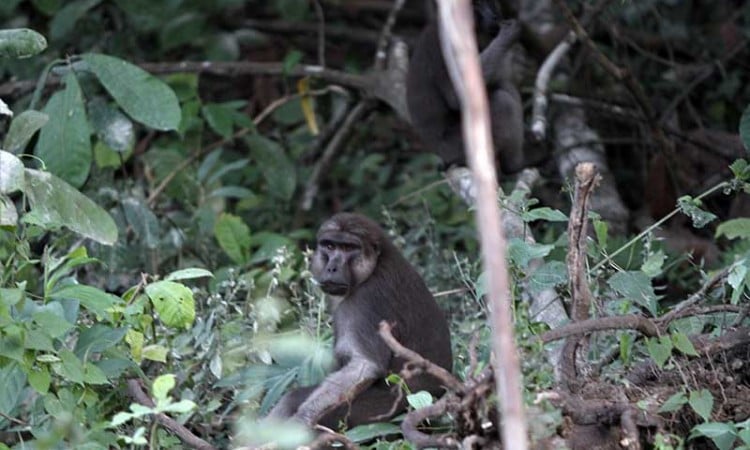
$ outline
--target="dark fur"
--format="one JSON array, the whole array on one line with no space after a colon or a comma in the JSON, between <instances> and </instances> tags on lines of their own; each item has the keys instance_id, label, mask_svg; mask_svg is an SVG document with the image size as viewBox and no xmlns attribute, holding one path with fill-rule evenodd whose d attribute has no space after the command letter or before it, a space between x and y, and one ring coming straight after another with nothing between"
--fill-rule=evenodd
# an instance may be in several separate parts
<instances>
[{"instance_id":1,"label":"dark fur","mask_svg":"<svg viewBox=\"0 0 750 450\"><path fill-rule=\"evenodd\" d=\"M441 50L438 24L433 21L422 32L416 44L410 61L407 82L407 103L412 124L425 145L442 158L446 167L454 164L465 165L465 159L461 127L460 106L446 67ZM523 113L520 95L512 81L510 72L509 49L519 36L520 26L516 21L506 21L501 24L499 32L480 54L482 70L487 87L493 140L496 156L504 173L513 173L523 168ZM479 22L490 28L489 9L478 8Z\"/></svg>"},{"instance_id":2,"label":"dark fur","mask_svg":"<svg viewBox=\"0 0 750 450\"><path fill-rule=\"evenodd\" d=\"M344 392L347 387L329 387L319 391L321 385L294 390L283 397L271 413L273 417L298 417L298 407L315 395L322 398L333 389L340 389L334 394L342 400L332 407L322 407L312 415L318 415L316 422L335 429L342 423L349 427L370 422L390 410L397 398L396 390L386 385L383 378L389 373L399 373L405 361L395 357L378 334L379 323L384 320L393 325L393 334L402 344L450 371L452 367L450 336L447 321L420 276L388 239L376 223L361 215L343 213L336 215L322 225L318 237L319 243L312 266L313 274L318 281L326 277L325 270L335 272L349 267L331 268L320 244L322 238L329 236L331 230L348 235L374 251L350 255L355 258L364 254L378 259L371 274L350 288L333 312L333 320L337 369L329 378L339 372L353 370L348 365L352 359L363 358L375 365L376 369L351 401L346 401ZM407 381L412 392L426 390L436 395L443 392L439 382L431 376L421 375ZM404 411L407 404L402 400L394 413L377 419L383 421ZM354 353L340 350L355 348ZM310 417L299 418L307 423Z\"/></svg>"}]
</instances>

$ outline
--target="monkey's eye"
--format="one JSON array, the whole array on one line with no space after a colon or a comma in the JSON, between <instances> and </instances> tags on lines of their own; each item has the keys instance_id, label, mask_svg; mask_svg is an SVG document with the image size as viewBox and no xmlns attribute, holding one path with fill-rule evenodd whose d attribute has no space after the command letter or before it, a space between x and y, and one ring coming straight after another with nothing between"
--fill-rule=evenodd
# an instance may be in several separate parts
<instances>
[{"instance_id":1,"label":"monkey's eye","mask_svg":"<svg viewBox=\"0 0 750 450\"><path fill-rule=\"evenodd\" d=\"M336 246L331 242L328 242L324 243L324 248L327 250L331 251L335 250Z\"/></svg>"}]
</instances>

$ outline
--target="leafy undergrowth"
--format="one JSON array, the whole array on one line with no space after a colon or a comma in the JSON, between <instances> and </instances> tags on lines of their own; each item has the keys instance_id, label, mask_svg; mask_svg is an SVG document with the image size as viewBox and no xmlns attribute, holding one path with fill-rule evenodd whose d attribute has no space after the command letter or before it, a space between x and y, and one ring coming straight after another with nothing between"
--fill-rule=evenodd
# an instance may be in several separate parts
<instances>
[{"instance_id":1,"label":"leafy undergrowth","mask_svg":"<svg viewBox=\"0 0 750 450\"><path fill-rule=\"evenodd\" d=\"M322 294L311 281L307 262L317 225L333 211L357 209L382 223L400 250L419 270L450 319L455 358L454 375L466 388L464 405L458 401L424 427L433 433L491 448L499 442L485 293L472 211L447 187L435 156L412 152L403 127L388 111L375 110L352 129L346 147L325 171L311 210L301 202L325 145L312 128L325 124L334 129L355 104L338 88L300 83L295 94L287 75L303 58L298 50L278 55L284 62L276 81L253 80L252 89L184 71L158 78L125 59L103 53L132 53L132 60L187 57L239 58L239 45L258 37L219 33L216 23L241 2L173 2L75 1L64 7L56 1L0 2L0 17L18 14L20 24L50 21L50 49L42 36L25 28L0 33L1 73L37 78L40 89L34 92L13 86L14 102L0 102L0 359L0 448L37 449L183 448L197 438L219 449L267 440L290 448L311 437L305 428L257 422L289 387L318 383L332 365L330 321ZM637 448L633 442L655 448L750 448L750 357L748 303L750 292L750 218L733 218L703 202L710 198L718 203L748 195L749 165L740 159L722 174L724 180L696 197L680 197L676 213L684 226L721 253L708 266L650 226L633 240L609 233L608 224L592 214L593 230L585 242L586 280L593 294L592 318L597 319L640 317L659 331L648 335L635 325L589 332L575 362L581 384L573 392L560 389L555 340L543 338L565 326L567 315L556 322L531 306L546 292L566 303L571 297L566 213L532 199L501 195L501 203L522 219L524 235L508 241L517 335L522 358L529 422L534 442L553 447L564 444L574 448ZM390 423L339 431L366 449L414 449L401 435L402 416ZM436 403L428 394L406 393L412 410ZM731 102L713 99L715 114L736 115ZM739 129L747 147L750 140L750 112L746 110ZM721 96L733 98L740 83L734 78ZM561 193L540 188L535 196L557 199ZM39 9L45 19L26 20L26 11ZM310 5L305 2L268 2L289 8ZM89 31L76 40L74 23ZM74 53L75 47L99 50ZM124 28L102 30L112 23Z\"/></svg>"}]
</instances>

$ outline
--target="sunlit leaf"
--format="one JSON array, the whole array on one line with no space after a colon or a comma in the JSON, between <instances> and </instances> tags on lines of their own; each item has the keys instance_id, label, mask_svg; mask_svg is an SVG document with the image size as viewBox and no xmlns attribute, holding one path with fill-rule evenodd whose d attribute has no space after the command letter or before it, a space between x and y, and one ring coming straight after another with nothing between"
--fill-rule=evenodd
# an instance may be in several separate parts
<instances>
[{"instance_id":1,"label":"sunlit leaf","mask_svg":"<svg viewBox=\"0 0 750 450\"><path fill-rule=\"evenodd\" d=\"M195 304L192 291L182 284L171 281L158 281L147 285L145 289L146 293L150 298L159 317L166 326L174 328L183 328L187 329L191 327L195 318Z\"/></svg>"}]
</instances>

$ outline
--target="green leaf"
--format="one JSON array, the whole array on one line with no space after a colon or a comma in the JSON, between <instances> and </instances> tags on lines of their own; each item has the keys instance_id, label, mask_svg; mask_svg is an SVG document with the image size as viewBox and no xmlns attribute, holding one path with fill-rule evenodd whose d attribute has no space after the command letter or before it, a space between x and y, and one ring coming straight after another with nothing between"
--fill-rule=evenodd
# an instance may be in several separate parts
<instances>
[{"instance_id":1,"label":"green leaf","mask_svg":"<svg viewBox=\"0 0 750 450\"><path fill-rule=\"evenodd\" d=\"M568 278L567 267L562 261L551 261L545 263L534 272L529 279L529 289L532 295L539 293L547 289L551 289L566 283Z\"/></svg>"},{"instance_id":2,"label":"green leaf","mask_svg":"<svg viewBox=\"0 0 750 450\"><path fill-rule=\"evenodd\" d=\"M4 194L0 194L0 227L15 227L18 223L18 213L15 204L9 197Z\"/></svg>"},{"instance_id":3,"label":"green leaf","mask_svg":"<svg viewBox=\"0 0 750 450\"><path fill-rule=\"evenodd\" d=\"M673 412L678 410L682 408L688 401L687 397L683 391L678 391L665 401L663 405L659 408L658 413Z\"/></svg>"},{"instance_id":4,"label":"green leaf","mask_svg":"<svg viewBox=\"0 0 750 450\"><path fill-rule=\"evenodd\" d=\"M38 369L33 369L28 372L28 379L29 385L39 393L41 394L45 394L48 392L51 381L51 375L45 366Z\"/></svg>"},{"instance_id":5,"label":"green leaf","mask_svg":"<svg viewBox=\"0 0 750 450\"><path fill-rule=\"evenodd\" d=\"M195 318L195 304L192 291L182 284L171 281L159 281L147 285L145 290L161 320L167 327L189 329L192 325Z\"/></svg>"},{"instance_id":6,"label":"green leaf","mask_svg":"<svg viewBox=\"0 0 750 450\"><path fill-rule=\"evenodd\" d=\"M148 249L156 249L159 244L159 238L161 233L158 220L156 216L144 201L133 197L126 197L122 202L123 212L128 223L132 228L136 235Z\"/></svg>"},{"instance_id":7,"label":"green leaf","mask_svg":"<svg viewBox=\"0 0 750 450\"><path fill-rule=\"evenodd\" d=\"M179 414L183 414L193 410L198 406L193 401L185 399L167 405L162 408L161 407L161 411Z\"/></svg>"},{"instance_id":8,"label":"green leaf","mask_svg":"<svg viewBox=\"0 0 750 450\"><path fill-rule=\"evenodd\" d=\"M739 133L747 153L750 154L750 104L745 109L741 117L739 127Z\"/></svg>"},{"instance_id":9,"label":"green leaf","mask_svg":"<svg viewBox=\"0 0 750 450\"><path fill-rule=\"evenodd\" d=\"M2 380L2 389L0 389L0 418L0 428L4 428L11 423L4 417L15 417L14 410L19 404L23 396L27 378L25 373L18 364L11 362L0 368L0 380Z\"/></svg>"},{"instance_id":10,"label":"green leaf","mask_svg":"<svg viewBox=\"0 0 750 450\"><path fill-rule=\"evenodd\" d=\"M736 440L736 427L730 423L710 422L698 425L693 428L688 439L692 439L699 436L710 438L719 450L728 450L732 448L735 440Z\"/></svg>"},{"instance_id":11,"label":"green leaf","mask_svg":"<svg viewBox=\"0 0 750 450\"><path fill-rule=\"evenodd\" d=\"M366 442L378 437L392 435L399 435L401 431L400 427L392 423L373 423L375 424L360 425L346 431L345 436L355 443Z\"/></svg>"},{"instance_id":12,"label":"green leaf","mask_svg":"<svg viewBox=\"0 0 750 450\"><path fill-rule=\"evenodd\" d=\"M82 384L84 383L84 370L83 365L76 355L66 348L57 353L61 360L61 363L54 366L56 372L67 380L73 383Z\"/></svg>"},{"instance_id":13,"label":"green leaf","mask_svg":"<svg viewBox=\"0 0 750 450\"><path fill-rule=\"evenodd\" d=\"M200 278L207 277L213 278L214 276L211 272L205 269L199 268L186 268L172 272L165 277L166 280L171 281L175 281L179 280Z\"/></svg>"},{"instance_id":14,"label":"green leaf","mask_svg":"<svg viewBox=\"0 0 750 450\"><path fill-rule=\"evenodd\" d=\"M551 222L565 222L569 219L565 214L558 210L547 207L541 207L522 213L522 219L526 222L531 222L537 220L543 220Z\"/></svg>"},{"instance_id":15,"label":"green leaf","mask_svg":"<svg viewBox=\"0 0 750 450\"><path fill-rule=\"evenodd\" d=\"M167 359L168 349L161 345L154 344L143 347L142 352L142 358L145 359L165 363Z\"/></svg>"},{"instance_id":16,"label":"green leaf","mask_svg":"<svg viewBox=\"0 0 750 450\"><path fill-rule=\"evenodd\" d=\"M693 356L700 356L686 334L680 332L676 332L672 334L672 341L675 348L681 352L686 355Z\"/></svg>"},{"instance_id":17,"label":"green leaf","mask_svg":"<svg viewBox=\"0 0 750 450\"><path fill-rule=\"evenodd\" d=\"M262 172L267 184L269 193L276 198L286 201L290 200L296 187L296 169L294 163L288 158L283 149L278 143L256 134L244 137L258 166L262 168Z\"/></svg>"},{"instance_id":18,"label":"green leaf","mask_svg":"<svg viewBox=\"0 0 750 450\"><path fill-rule=\"evenodd\" d=\"M178 100L173 90L163 82L136 66L118 58L102 54L86 53L81 56L105 88L123 110L135 120L145 125L158 130L176 130L180 124L181 112Z\"/></svg>"},{"instance_id":19,"label":"green leaf","mask_svg":"<svg viewBox=\"0 0 750 450\"><path fill-rule=\"evenodd\" d=\"M119 153L125 153L133 149L135 142L135 128L132 121L118 109L108 103L101 98L98 97L89 102L88 107L89 118L92 126L97 136L107 148L111 149Z\"/></svg>"},{"instance_id":20,"label":"green leaf","mask_svg":"<svg viewBox=\"0 0 750 450\"><path fill-rule=\"evenodd\" d=\"M709 421L713 407L714 399L712 394L706 389L703 389L695 391L690 391L689 403L692 408L704 421Z\"/></svg>"},{"instance_id":21,"label":"green leaf","mask_svg":"<svg viewBox=\"0 0 750 450\"><path fill-rule=\"evenodd\" d=\"M640 270L650 278L654 278L661 274L666 257L663 251L659 250L659 251L650 254L647 259L643 263Z\"/></svg>"},{"instance_id":22,"label":"green leaf","mask_svg":"<svg viewBox=\"0 0 750 450\"><path fill-rule=\"evenodd\" d=\"M112 245L116 242L118 230L114 221L108 213L95 203L64 181L49 173L26 168L25 173L27 185L26 189L32 210L24 218L27 222L34 223L44 228L51 228L64 226L79 234L106 245Z\"/></svg>"},{"instance_id":23,"label":"green leaf","mask_svg":"<svg viewBox=\"0 0 750 450\"><path fill-rule=\"evenodd\" d=\"M84 382L88 384L107 384L108 382L107 378L103 371L98 367L91 363L87 363L84 367Z\"/></svg>"},{"instance_id":24,"label":"green leaf","mask_svg":"<svg viewBox=\"0 0 750 450\"><path fill-rule=\"evenodd\" d=\"M603 249L607 249L608 235L608 224L606 221L599 219L593 219L592 222L595 233L599 246Z\"/></svg>"},{"instance_id":25,"label":"green leaf","mask_svg":"<svg viewBox=\"0 0 750 450\"><path fill-rule=\"evenodd\" d=\"M678 199L678 209L684 214L691 218L694 227L701 228L718 217L712 213L705 211L701 209L702 202L689 196L683 196Z\"/></svg>"},{"instance_id":26,"label":"green leaf","mask_svg":"<svg viewBox=\"0 0 750 450\"><path fill-rule=\"evenodd\" d=\"M0 59L9 58L27 58L42 52L47 46L46 39L40 34L32 30L23 28L15 29L0 30Z\"/></svg>"},{"instance_id":27,"label":"green leaf","mask_svg":"<svg viewBox=\"0 0 750 450\"><path fill-rule=\"evenodd\" d=\"M32 315L34 322L52 338L58 338L66 334L66 333L75 326L63 318L62 311L58 312L51 308L47 308L36 312ZM50 305L62 306L59 303L51 303Z\"/></svg>"},{"instance_id":28,"label":"green leaf","mask_svg":"<svg viewBox=\"0 0 750 450\"><path fill-rule=\"evenodd\" d=\"M36 132L40 130L49 120L49 116L41 112L33 110L26 110L14 118L8 130L3 146L5 150L13 153L17 153L21 152L32 138Z\"/></svg>"},{"instance_id":29,"label":"green leaf","mask_svg":"<svg viewBox=\"0 0 750 450\"><path fill-rule=\"evenodd\" d=\"M55 14L50 22L50 38L54 41L59 41L74 30L76 22L85 15L87 11L99 4L102 0L77 0L73 1L68 1L64 7Z\"/></svg>"},{"instance_id":30,"label":"green leaf","mask_svg":"<svg viewBox=\"0 0 750 450\"><path fill-rule=\"evenodd\" d=\"M12 154L2 150L0 150L0 194L9 193L24 189L25 181L23 164L19 158Z\"/></svg>"},{"instance_id":31,"label":"green leaf","mask_svg":"<svg viewBox=\"0 0 750 450\"><path fill-rule=\"evenodd\" d=\"M89 125L86 116L81 89L73 72L69 72L64 78L65 89L54 94L45 106L44 111L51 119L41 130L35 152L36 156L44 161L46 169L77 188L83 185L89 174L92 158L92 154Z\"/></svg>"},{"instance_id":32,"label":"green leaf","mask_svg":"<svg viewBox=\"0 0 750 450\"><path fill-rule=\"evenodd\" d=\"M250 231L247 225L238 217L227 213L223 213L216 222L214 228L214 234L220 246L224 251L235 263L243 265L247 263L249 259L249 251L251 243L251 238Z\"/></svg>"},{"instance_id":33,"label":"green leaf","mask_svg":"<svg viewBox=\"0 0 750 450\"><path fill-rule=\"evenodd\" d=\"M100 317L109 317L115 305L121 303L121 299L118 297L91 286L85 285L67 285L53 291L49 296L56 299L68 298L78 300L83 307Z\"/></svg>"},{"instance_id":34,"label":"green leaf","mask_svg":"<svg viewBox=\"0 0 750 450\"><path fill-rule=\"evenodd\" d=\"M119 343L123 338L128 330L125 328L112 328L108 325L96 324L88 328L85 328L81 331L75 346L74 352L77 356L82 357L89 354L96 353L100 353L107 349L112 347Z\"/></svg>"},{"instance_id":35,"label":"green leaf","mask_svg":"<svg viewBox=\"0 0 750 450\"><path fill-rule=\"evenodd\" d=\"M407 401L409 405L415 409L420 409L433 404L433 397L429 392L425 391L420 391L415 393L407 395Z\"/></svg>"},{"instance_id":36,"label":"green leaf","mask_svg":"<svg viewBox=\"0 0 750 450\"><path fill-rule=\"evenodd\" d=\"M623 271L615 274L607 281L611 288L624 297L644 307L654 316L656 316L657 304L658 299L654 291L649 278L645 273L637 271Z\"/></svg>"},{"instance_id":37,"label":"green leaf","mask_svg":"<svg viewBox=\"0 0 750 450\"><path fill-rule=\"evenodd\" d=\"M659 338L647 338L646 341L648 353L655 362L659 368L662 368L671 355L672 351L672 340L667 336L662 336Z\"/></svg>"},{"instance_id":38,"label":"green leaf","mask_svg":"<svg viewBox=\"0 0 750 450\"><path fill-rule=\"evenodd\" d=\"M715 235L717 237L725 236L729 239L734 239L738 238L745 239L750 239L750 218L738 218L736 219L732 219L722 223L717 228Z\"/></svg>"},{"instance_id":39,"label":"green leaf","mask_svg":"<svg viewBox=\"0 0 750 450\"><path fill-rule=\"evenodd\" d=\"M202 106L202 114L213 131L225 138L231 137L233 129L233 110L222 104L210 103Z\"/></svg>"},{"instance_id":40,"label":"green leaf","mask_svg":"<svg viewBox=\"0 0 750 450\"><path fill-rule=\"evenodd\" d=\"M509 241L508 248L508 255L514 265L522 269L527 268L529 263L533 260L543 258L549 254L554 249L554 245L548 244L529 243L522 239L517 238L513 238Z\"/></svg>"},{"instance_id":41,"label":"green leaf","mask_svg":"<svg viewBox=\"0 0 750 450\"><path fill-rule=\"evenodd\" d=\"M166 400L168 397L169 391L175 387L176 383L176 377L172 374L165 374L157 377L154 381L152 385L152 396L157 402Z\"/></svg>"}]
</instances>

